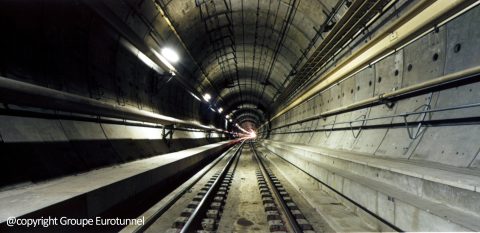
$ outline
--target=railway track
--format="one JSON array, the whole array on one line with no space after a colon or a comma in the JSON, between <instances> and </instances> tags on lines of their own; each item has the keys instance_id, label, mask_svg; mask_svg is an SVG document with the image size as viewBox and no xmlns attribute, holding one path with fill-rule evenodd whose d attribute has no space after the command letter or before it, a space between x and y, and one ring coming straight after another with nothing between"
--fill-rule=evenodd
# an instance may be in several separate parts
<instances>
[{"instance_id":1,"label":"railway track","mask_svg":"<svg viewBox=\"0 0 480 233\"><path fill-rule=\"evenodd\" d=\"M263 162L253 143L250 141L250 145L258 164L259 168L256 173L263 204L266 212L270 232L293 232L297 233L306 232L313 233L314 231L312 226L305 217L284 187L274 174L271 169L267 168Z\"/></svg>"},{"instance_id":2,"label":"railway track","mask_svg":"<svg viewBox=\"0 0 480 233\"><path fill-rule=\"evenodd\" d=\"M167 232L178 232L182 233L202 231L211 232L215 231L217 228L219 220L222 214L223 208L226 201L232 179L245 141L244 141L230 158L221 171L217 172L212 177L197 194L187 207L182 213L182 217L178 218Z\"/></svg>"},{"instance_id":3,"label":"railway track","mask_svg":"<svg viewBox=\"0 0 480 233\"><path fill-rule=\"evenodd\" d=\"M121 232L166 232L170 233L203 232L274 232L307 233L331 231L377 231L381 229L392 229L392 231L399 231L394 227L374 225L358 216L339 200L320 190L309 176L302 173L300 168L294 167L262 147L257 148L256 142L251 140L238 143L228 150L167 196L161 200L142 215L145 219L145 224L141 226L128 226ZM351 205L359 205L350 200ZM301 184L302 188L298 188L297 184ZM313 201L311 195L316 196Z\"/></svg>"},{"instance_id":4,"label":"railway track","mask_svg":"<svg viewBox=\"0 0 480 233\"><path fill-rule=\"evenodd\" d=\"M257 151L253 141L243 141L227 151L192 178L186 183L156 205L146 212L146 223L142 226L130 226L122 230L122 232L167 232L172 233L201 232L300 232L310 233L315 232L315 224L310 224L299 206L273 172L263 160L261 152Z\"/></svg>"}]
</instances>

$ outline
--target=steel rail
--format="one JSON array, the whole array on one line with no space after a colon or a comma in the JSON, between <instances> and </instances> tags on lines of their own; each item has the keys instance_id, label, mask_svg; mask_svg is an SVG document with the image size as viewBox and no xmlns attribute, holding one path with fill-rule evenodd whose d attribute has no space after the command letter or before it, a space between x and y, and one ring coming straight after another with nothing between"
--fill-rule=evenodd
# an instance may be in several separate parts
<instances>
[{"instance_id":1,"label":"steel rail","mask_svg":"<svg viewBox=\"0 0 480 233\"><path fill-rule=\"evenodd\" d=\"M185 224L179 232L182 233L192 232L192 228L197 222L201 221L201 217L204 215L207 202L213 195L215 190L217 190L222 181L226 175L230 167L236 158L239 157L239 153L243 147L245 141L242 142L233 155L221 171L219 176L217 177L212 185L200 201L194 210Z\"/></svg>"},{"instance_id":2,"label":"steel rail","mask_svg":"<svg viewBox=\"0 0 480 233\"><path fill-rule=\"evenodd\" d=\"M266 168L257 152L252 142L250 140L250 145L257 161L259 165L260 169L268 184L271 188L275 197L276 197L277 201L284 213L284 215L292 230L296 233L303 233L303 231L292 214L290 210L283 199L282 198L277 188L273 183L273 181L266 170Z\"/></svg>"},{"instance_id":3,"label":"steel rail","mask_svg":"<svg viewBox=\"0 0 480 233\"><path fill-rule=\"evenodd\" d=\"M357 202L340 192L335 189L331 186L315 177L310 174L303 169L292 163L281 156L272 151L267 148L264 148L267 150L271 153L277 156L284 161L298 169L311 178L320 183L346 200L353 204L381 222L382 223L391 228L395 231L398 232L406 232L378 215L367 208L361 205Z\"/></svg>"},{"instance_id":4,"label":"steel rail","mask_svg":"<svg viewBox=\"0 0 480 233\"><path fill-rule=\"evenodd\" d=\"M128 226L120 232L129 232L136 233L143 232L149 228L152 224L172 206L186 193L195 185L197 184L199 180L225 157L233 151L233 146L225 152L194 176L194 180L192 180L190 184L185 187L179 192L176 193L167 203L163 205L150 216L145 218L145 221L143 225L134 225ZM133 229L129 228L131 227L136 227Z\"/></svg>"}]
</instances>

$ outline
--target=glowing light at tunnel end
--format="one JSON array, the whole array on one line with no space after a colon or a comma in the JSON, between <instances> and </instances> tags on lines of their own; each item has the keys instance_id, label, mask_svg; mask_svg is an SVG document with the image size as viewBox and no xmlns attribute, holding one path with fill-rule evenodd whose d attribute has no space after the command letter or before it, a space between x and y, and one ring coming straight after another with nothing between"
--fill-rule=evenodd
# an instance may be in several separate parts
<instances>
[{"instance_id":1,"label":"glowing light at tunnel end","mask_svg":"<svg viewBox=\"0 0 480 233\"><path fill-rule=\"evenodd\" d=\"M256 132L252 130L248 131L244 129L237 123L235 123L235 125L239 130L243 132L241 135L242 135L242 138L251 139L253 139L257 137L257 136Z\"/></svg>"}]
</instances>

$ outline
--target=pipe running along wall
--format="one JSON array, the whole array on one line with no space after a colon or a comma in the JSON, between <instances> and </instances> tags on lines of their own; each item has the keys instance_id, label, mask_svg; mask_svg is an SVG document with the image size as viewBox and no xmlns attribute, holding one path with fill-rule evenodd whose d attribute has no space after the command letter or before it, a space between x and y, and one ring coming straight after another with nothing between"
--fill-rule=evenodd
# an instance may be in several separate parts
<instances>
[{"instance_id":1,"label":"pipe running along wall","mask_svg":"<svg viewBox=\"0 0 480 233\"><path fill-rule=\"evenodd\" d=\"M265 138L263 144L271 153L275 153L327 185L326 190L333 189L345 196L394 225L405 231L478 231L480 187L480 148L477 136L480 132L480 121L479 68L480 47L477 40L480 30L475 25L479 24L480 10L474 3L469 9L426 33L367 67L347 78L339 75L340 82L329 83L330 87L293 108L279 115L270 122L271 128L264 124L259 130ZM370 214L355 209L360 216L374 225L380 224ZM353 206L349 201L337 196L347 206Z\"/></svg>"},{"instance_id":2,"label":"pipe running along wall","mask_svg":"<svg viewBox=\"0 0 480 233\"><path fill-rule=\"evenodd\" d=\"M194 89L185 84L191 82L188 76L172 75L171 71L152 56L164 46L176 47L178 41L165 39L174 32L166 30L163 35L144 32L151 27L148 21L137 21L135 10L130 11L131 17L126 17L121 9L113 7L106 2L100 3L111 13L99 16L97 5L84 4L76 1L36 1L32 2L8 1L1 4L1 14L15 23L2 24L6 33L0 40L0 104L0 142L2 179L0 188L7 188L113 165L212 143L226 139L224 120L216 113L209 110L208 104L194 96ZM158 14L157 26L169 26ZM108 15L120 21L105 20ZM183 73L182 66L178 65L177 73ZM119 23L120 27L112 27L112 22Z\"/></svg>"}]
</instances>

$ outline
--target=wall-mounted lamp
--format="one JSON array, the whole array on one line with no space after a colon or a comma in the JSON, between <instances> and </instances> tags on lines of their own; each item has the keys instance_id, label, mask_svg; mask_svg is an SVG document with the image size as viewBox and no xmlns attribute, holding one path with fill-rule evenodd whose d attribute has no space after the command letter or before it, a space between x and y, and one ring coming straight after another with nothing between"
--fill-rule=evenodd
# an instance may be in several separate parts
<instances>
[{"instance_id":1,"label":"wall-mounted lamp","mask_svg":"<svg viewBox=\"0 0 480 233\"><path fill-rule=\"evenodd\" d=\"M162 56L163 56L170 62L175 63L179 61L179 57L177 53L173 50L169 48L163 48L161 51Z\"/></svg>"},{"instance_id":2,"label":"wall-mounted lamp","mask_svg":"<svg viewBox=\"0 0 480 233\"><path fill-rule=\"evenodd\" d=\"M211 95L207 93L203 95L203 99L208 102L211 98Z\"/></svg>"}]
</instances>

